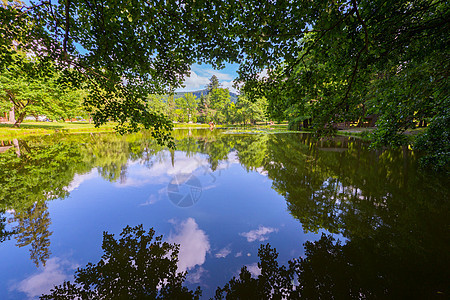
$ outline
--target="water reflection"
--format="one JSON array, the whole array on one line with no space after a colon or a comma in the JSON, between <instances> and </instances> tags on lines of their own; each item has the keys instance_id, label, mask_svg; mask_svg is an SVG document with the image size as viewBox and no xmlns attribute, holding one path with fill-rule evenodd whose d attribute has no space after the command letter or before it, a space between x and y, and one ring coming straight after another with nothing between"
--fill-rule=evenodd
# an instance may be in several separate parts
<instances>
[{"instance_id":1,"label":"water reflection","mask_svg":"<svg viewBox=\"0 0 450 300\"><path fill-rule=\"evenodd\" d=\"M37 272L29 276L18 283L13 285L11 289L26 294L29 299L34 298L46 293L56 286L62 283L62 282L71 280L73 272L80 266L64 258L52 257L47 261L46 265L39 268Z\"/></svg>"},{"instance_id":2,"label":"water reflection","mask_svg":"<svg viewBox=\"0 0 450 300\"><path fill-rule=\"evenodd\" d=\"M57 286L47 295L43 295L40 299L102 299L106 298L113 299L199 299L200 290L192 291L181 285L185 279L186 273L177 273L177 263L178 257L183 255L178 246L162 241L162 236L155 236L155 231L151 228L147 233L141 225L134 227L125 227L120 235L120 239L116 239L112 234L104 232L102 247L104 253L100 261L95 264L89 264L85 267L77 269L74 283L66 281L61 285ZM183 226L187 226L189 233L198 232L194 220L187 220Z\"/></svg>"},{"instance_id":3,"label":"water reflection","mask_svg":"<svg viewBox=\"0 0 450 300\"><path fill-rule=\"evenodd\" d=\"M238 277L234 277L222 287L217 287L215 299L377 299L413 299L444 298L447 294L447 279L425 262L411 263L410 257L401 257L384 251L378 252L376 245L351 241L344 245L330 236L323 235L319 241L305 243L305 257L291 260L287 265L280 265L277 260L278 252L268 244L260 246L258 253L260 262L242 267ZM51 293L41 299L52 299L64 297L119 297L149 299L196 299L201 293L198 288L195 293L182 286L185 280L192 283L201 283L201 278L206 271L201 266L187 276L185 271L205 262L205 255L210 246L208 238L192 218L180 223L176 235L170 237L169 241L180 245L161 243L161 237L153 239L155 233L151 228L147 236L141 226L124 228L120 240L107 233L104 234L103 246L104 254L98 264L90 264L76 271L75 283L66 282L62 285L55 287ZM24 289L48 270L23 281L20 286ZM56 272L55 276L65 276L56 268L47 272Z\"/></svg>"},{"instance_id":4,"label":"water reflection","mask_svg":"<svg viewBox=\"0 0 450 300\"><path fill-rule=\"evenodd\" d=\"M46 207L50 200L67 198L83 181L99 176L120 188L145 186L158 183L168 186L173 178L181 174L193 174L200 179L203 191L215 188L221 171L239 163L248 172L258 172L271 180L272 189L285 198L289 213L300 222L304 231L317 233L323 230L342 235L342 243L336 243L328 235L313 243L305 244L307 258L298 258L301 263L292 270L303 284L302 297L310 298L327 297L333 294L351 297L384 298L448 295L450 257L449 222L449 178L433 176L417 170L416 154L405 148L381 151L369 151L366 144L350 138L316 142L308 134L224 134L218 131L200 130L174 132L177 143L177 151L170 151L157 145L144 133L125 137L113 135L69 135L36 137L4 144L9 148L0 154L0 212L0 242L14 236L18 246L28 248L33 262L37 265L50 262L51 219ZM232 246L226 244L217 249L212 249L210 238L194 217L171 220L174 230L167 238L169 242L181 244L177 270L190 272L186 280L192 283L202 283L205 277L212 276L204 266L208 253L218 259L245 256L247 252L240 250L233 254ZM249 243L261 243L278 234L278 227L261 223L236 233ZM255 288L259 283L244 271L243 277L225 288L223 293L231 293L247 283ZM163 199L169 190L160 189L149 194L141 206L153 205ZM254 276L264 275L264 269L255 264L248 264L247 271ZM275 257L267 248L268 257Z\"/></svg>"},{"instance_id":5,"label":"water reflection","mask_svg":"<svg viewBox=\"0 0 450 300\"><path fill-rule=\"evenodd\" d=\"M18 224L13 227L14 236L17 242L16 246L21 247L30 246L30 257L37 267L41 264L45 266L45 264L51 253L49 249L50 243L50 237L52 233L48 230L51 223L47 209L46 202L42 201L33 204L33 206L24 211L14 211L13 216L7 222Z\"/></svg>"},{"instance_id":6,"label":"water reflection","mask_svg":"<svg viewBox=\"0 0 450 300\"><path fill-rule=\"evenodd\" d=\"M248 232L246 232L240 233L240 235L246 238L248 242L252 242L257 241L261 242L265 241L269 239L268 235L275 232L278 232L278 229L276 228L267 227L260 225L258 229L252 230Z\"/></svg>"},{"instance_id":7,"label":"water reflection","mask_svg":"<svg viewBox=\"0 0 450 300\"><path fill-rule=\"evenodd\" d=\"M180 245L180 249L178 257L178 272L190 271L188 276L188 280L193 283L199 283L205 270L201 268L206 259L206 255L210 250L210 244L209 239L205 232L199 228L197 223L193 218L189 218L181 222L177 222L176 220L169 220L175 226L175 233L168 236L168 242Z\"/></svg>"}]
</instances>

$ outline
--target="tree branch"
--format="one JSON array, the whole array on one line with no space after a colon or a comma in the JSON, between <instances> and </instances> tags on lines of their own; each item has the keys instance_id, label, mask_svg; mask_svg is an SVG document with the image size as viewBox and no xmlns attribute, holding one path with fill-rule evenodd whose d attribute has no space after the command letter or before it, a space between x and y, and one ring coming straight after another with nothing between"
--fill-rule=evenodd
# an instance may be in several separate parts
<instances>
[{"instance_id":1,"label":"tree branch","mask_svg":"<svg viewBox=\"0 0 450 300\"><path fill-rule=\"evenodd\" d=\"M284 75L285 75L291 72L296 65L302 61L303 61L304 58L311 50L325 35L327 33L335 28L341 23L348 17L350 16L353 11L353 9L347 13L339 20L337 22L327 29L323 31L321 35L316 39L315 40L312 46L308 47L307 51L290 66L284 73L283 71Z\"/></svg>"},{"instance_id":2,"label":"tree branch","mask_svg":"<svg viewBox=\"0 0 450 300\"><path fill-rule=\"evenodd\" d=\"M364 45L358 53L356 57L356 60L351 77L350 83L349 84L345 95L337 105L337 107L339 107L344 104L345 100L348 99L349 94L351 90L353 84L355 80L361 55L364 50L366 50L366 45Z\"/></svg>"},{"instance_id":3,"label":"tree branch","mask_svg":"<svg viewBox=\"0 0 450 300\"><path fill-rule=\"evenodd\" d=\"M23 11L19 14L16 16L16 20L17 19L26 13L31 10L33 10L41 6L46 5L51 5L51 3L47 1L45 1L39 4L35 5L34 5L30 7L23 6L21 9L26 8L27 8L27 9Z\"/></svg>"},{"instance_id":4,"label":"tree branch","mask_svg":"<svg viewBox=\"0 0 450 300\"><path fill-rule=\"evenodd\" d=\"M356 15L358 19L361 23L362 26L364 30L365 38L365 47L367 51L368 49L369 42L367 26L363 19L361 17L359 13L356 0L352 0L353 7L354 11L355 9Z\"/></svg>"},{"instance_id":5,"label":"tree branch","mask_svg":"<svg viewBox=\"0 0 450 300\"><path fill-rule=\"evenodd\" d=\"M65 10L65 16L66 20L65 27L65 33L63 43L63 53L65 60L67 56L67 43L69 35L70 17L70 0L66 0Z\"/></svg>"}]
</instances>

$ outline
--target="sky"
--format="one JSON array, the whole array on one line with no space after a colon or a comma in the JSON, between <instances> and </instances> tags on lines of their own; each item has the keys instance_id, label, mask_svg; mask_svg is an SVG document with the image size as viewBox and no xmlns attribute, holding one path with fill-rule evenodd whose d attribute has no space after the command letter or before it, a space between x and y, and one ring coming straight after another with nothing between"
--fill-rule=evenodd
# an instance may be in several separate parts
<instances>
[{"instance_id":1,"label":"sky","mask_svg":"<svg viewBox=\"0 0 450 300\"><path fill-rule=\"evenodd\" d=\"M223 88L228 88L230 92L237 93L237 90L232 87L233 81L237 76L238 64L226 64L225 68L220 70L216 70L210 65L206 64L198 65L200 64L195 64L191 66L191 73L190 77L187 77L184 83L185 87L175 90L178 92L184 92L195 91L203 89L209 83L209 79L215 74Z\"/></svg>"}]
</instances>

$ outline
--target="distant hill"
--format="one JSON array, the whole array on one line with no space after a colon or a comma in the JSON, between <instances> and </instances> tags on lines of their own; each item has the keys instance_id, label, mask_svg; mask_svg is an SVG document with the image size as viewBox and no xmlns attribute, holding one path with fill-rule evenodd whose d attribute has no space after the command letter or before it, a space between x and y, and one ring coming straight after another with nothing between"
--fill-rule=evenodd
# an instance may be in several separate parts
<instances>
[{"instance_id":1,"label":"distant hill","mask_svg":"<svg viewBox=\"0 0 450 300\"><path fill-rule=\"evenodd\" d=\"M203 89L201 90L189 92L175 92L174 97L175 99L183 97L185 94L190 93L191 93L198 98L200 98L202 93L204 94L202 95L207 95L208 93L207 89ZM230 101L234 103L238 102L237 101L238 95L234 93L230 92L230 97L231 97Z\"/></svg>"}]
</instances>

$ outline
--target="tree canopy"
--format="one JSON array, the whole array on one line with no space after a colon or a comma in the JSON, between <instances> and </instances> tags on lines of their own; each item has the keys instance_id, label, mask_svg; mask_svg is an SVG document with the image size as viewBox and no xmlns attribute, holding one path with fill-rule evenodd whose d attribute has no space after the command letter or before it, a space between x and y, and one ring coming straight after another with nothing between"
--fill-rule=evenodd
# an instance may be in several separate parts
<instances>
[{"instance_id":1,"label":"tree canopy","mask_svg":"<svg viewBox=\"0 0 450 300\"><path fill-rule=\"evenodd\" d=\"M96 264L89 263L85 268L79 268L76 272L75 284L67 282L60 286L55 286L49 295L42 295L40 299L68 299L72 298L87 299L102 299L106 298L125 299L198 299L201 294L200 290L192 291L182 285L187 273L177 273L179 246L162 241L162 236L155 236L155 232L152 228L146 232L141 224L135 227L125 227L120 235L120 239L115 239L113 234L104 232L102 247L104 253L100 261Z\"/></svg>"},{"instance_id":2,"label":"tree canopy","mask_svg":"<svg viewBox=\"0 0 450 300\"><path fill-rule=\"evenodd\" d=\"M312 119L314 128L318 134L334 133L336 123L363 119L370 115L378 115L375 145L398 144L404 142L400 134L418 122L434 123L449 117L445 108L449 106L448 88L449 52L449 3L442 0L386 1L382 0L262 1L251 0L243 1L121 1L117 2L69 0L53 4L44 0L25 5L19 2L8 2L0 8L1 40L0 57L2 61L8 62L18 49L31 51L40 57L56 62L61 69L73 69L87 79L89 94L86 104L93 108L93 118L97 125L111 119L118 121L121 132L137 130L140 124L153 130L153 134L162 144L172 141L167 133L172 125L165 116L149 109L145 99L148 94L162 94L180 87L193 62L207 62L218 68L223 67L225 62L240 64L238 81L247 97L266 96L273 117L285 118L287 110L293 118L307 116ZM449 157L447 131L436 125L429 128L430 134L424 137L434 136L445 140L444 145L433 143L442 157Z\"/></svg>"},{"instance_id":3,"label":"tree canopy","mask_svg":"<svg viewBox=\"0 0 450 300\"><path fill-rule=\"evenodd\" d=\"M16 120L14 126L19 127L22 122L27 115L44 115L51 119L70 118L77 116L87 115L82 109L82 105L85 95L85 91L80 87L73 86L72 83L65 80L66 74L57 71L52 63L48 61L41 61L39 58L29 54L19 52L11 57L11 62L1 69L0 78L0 111L9 111L13 109Z\"/></svg>"}]
</instances>

